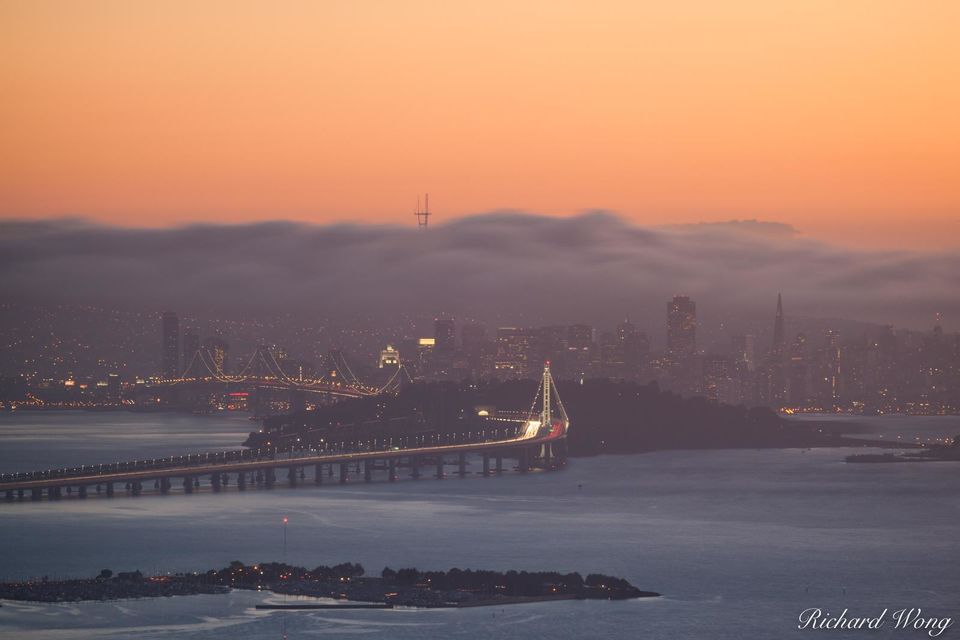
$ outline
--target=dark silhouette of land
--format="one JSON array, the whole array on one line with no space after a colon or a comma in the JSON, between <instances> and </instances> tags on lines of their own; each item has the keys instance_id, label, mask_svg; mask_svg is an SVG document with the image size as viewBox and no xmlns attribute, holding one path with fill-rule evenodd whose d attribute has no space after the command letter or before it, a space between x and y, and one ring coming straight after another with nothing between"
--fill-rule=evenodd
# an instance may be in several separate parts
<instances>
[{"instance_id":1,"label":"dark silhouette of land","mask_svg":"<svg viewBox=\"0 0 960 640\"><path fill-rule=\"evenodd\" d=\"M882 443L844 438L840 430L847 432L863 430L855 425L784 419L768 408L725 405L699 397L685 397L661 389L655 382L647 384L599 379L578 383L559 381L558 390L572 422L567 442L569 455L624 454L669 449L820 447L824 446L890 446ZM280 447L295 442L309 444L355 437L383 438L400 434L469 431L483 428L489 418L479 415L481 408L491 415L505 411L526 413L537 388L537 381L510 381L417 383L404 388L398 395L347 400L312 411L266 419L264 433L252 433L246 445L259 447L268 441Z\"/></svg>"},{"instance_id":2,"label":"dark silhouette of land","mask_svg":"<svg viewBox=\"0 0 960 640\"><path fill-rule=\"evenodd\" d=\"M228 567L199 573L184 573L146 577L139 571L114 574L106 568L96 578L59 581L43 579L25 582L0 583L0 598L21 601L63 602L224 593L231 589L269 590L278 593L398 606L436 607L475 606L569 599L624 599L660 596L653 592L641 591L623 579L600 574L589 574L585 579L578 573L510 571L504 572L452 568L448 571L420 571L414 568L393 569L384 568L379 577L365 577L365 569L359 564L345 563L334 566L319 566L312 570L281 563L262 563L248 566L235 560Z\"/></svg>"}]
</instances>

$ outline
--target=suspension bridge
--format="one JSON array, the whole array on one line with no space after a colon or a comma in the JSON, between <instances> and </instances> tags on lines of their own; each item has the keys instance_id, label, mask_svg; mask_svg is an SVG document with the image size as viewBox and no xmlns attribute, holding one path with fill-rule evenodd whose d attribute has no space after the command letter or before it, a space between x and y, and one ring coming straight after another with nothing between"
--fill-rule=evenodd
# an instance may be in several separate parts
<instances>
[{"instance_id":1,"label":"suspension bridge","mask_svg":"<svg viewBox=\"0 0 960 640\"><path fill-rule=\"evenodd\" d=\"M404 471L417 480L431 472L436 479L446 478L446 468L452 467L456 475L464 478L477 463L482 476L501 474L512 469L523 474L537 468L547 470L561 468L566 462L566 438L571 422L561 402L547 362L531 408L524 417L492 416L484 418L480 426L437 433L428 441L396 434L367 439L351 438L311 445L275 447L175 456L159 459L118 462L61 469L0 475L0 488L8 502L72 497L87 498L91 493L112 497L119 491L135 497L151 490L158 494L191 494L203 490L222 492L232 485L242 492L252 488L270 488L283 481L282 474L286 472L286 483L291 487L306 482L318 485L332 481L343 485L355 476L371 483L378 474L395 483Z\"/></svg>"},{"instance_id":2,"label":"suspension bridge","mask_svg":"<svg viewBox=\"0 0 960 640\"><path fill-rule=\"evenodd\" d=\"M325 357L325 367L305 374L303 366L284 366L271 349L260 345L243 366L231 375L224 371L222 360L206 348L198 348L179 377L160 379L151 385L151 390L163 395L165 403L190 407L201 407L210 397L225 396L249 400L248 408L257 416L269 414L274 400L279 400L290 413L303 410L307 393L331 399L364 397L396 392L412 379L403 363L398 365L388 379L377 385L365 383L355 374L341 351L332 349Z\"/></svg>"}]
</instances>

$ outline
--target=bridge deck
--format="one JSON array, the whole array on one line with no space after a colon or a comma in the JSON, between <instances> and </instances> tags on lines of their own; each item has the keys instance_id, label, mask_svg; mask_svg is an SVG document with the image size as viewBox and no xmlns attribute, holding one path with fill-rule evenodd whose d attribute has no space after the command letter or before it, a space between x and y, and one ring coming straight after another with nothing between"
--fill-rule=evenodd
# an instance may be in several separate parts
<instances>
[{"instance_id":1,"label":"bridge deck","mask_svg":"<svg viewBox=\"0 0 960 640\"><path fill-rule=\"evenodd\" d=\"M130 482L175 477L189 477L220 473L240 473L275 468L286 468L310 465L433 455L451 453L464 453L507 449L521 445L536 445L562 439L566 434L566 424L555 422L547 433L542 433L539 424L533 429L531 423L521 435L507 439L460 444L389 450L366 451L317 455L294 458L260 460L245 462L230 462L86 475L82 475L36 480L13 481L0 483L0 491L11 491L74 486L88 486L113 482Z\"/></svg>"}]
</instances>

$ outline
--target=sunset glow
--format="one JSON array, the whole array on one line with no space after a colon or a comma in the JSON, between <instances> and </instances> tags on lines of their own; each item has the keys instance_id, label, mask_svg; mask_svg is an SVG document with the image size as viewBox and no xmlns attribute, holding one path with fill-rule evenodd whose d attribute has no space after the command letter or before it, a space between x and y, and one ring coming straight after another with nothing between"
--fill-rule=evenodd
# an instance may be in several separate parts
<instances>
[{"instance_id":1,"label":"sunset glow","mask_svg":"<svg viewBox=\"0 0 960 640\"><path fill-rule=\"evenodd\" d=\"M564 216L592 208L610 209L645 225L754 218L790 223L807 235L846 245L938 249L956 245L960 232L960 63L960 3L949 1L672 2L668 3L532 1L448 2L98 2L4 2L0 8L0 123L0 217L13 218L80 216L117 224L158 226L198 221L245 221L280 218L318 222L347 221L412 225L417 193L430 192L436 223L472 213L505 208Z\"/></svg>"}]
</instances>

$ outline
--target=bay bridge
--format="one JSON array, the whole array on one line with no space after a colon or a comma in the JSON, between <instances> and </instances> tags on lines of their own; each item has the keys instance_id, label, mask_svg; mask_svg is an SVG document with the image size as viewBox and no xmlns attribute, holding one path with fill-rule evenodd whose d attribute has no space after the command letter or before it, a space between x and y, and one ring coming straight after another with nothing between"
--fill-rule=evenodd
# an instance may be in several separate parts
<instances>
[{"instance_id":1,"label":"bay bridge","mask_svg":"<svg viewBox=\"0 0 960 640\"><path fill-rule=\"evenodd\" d=\"M452 467L455 474L463 478L474 463L479 463L481 475L488 476L513 470L524 474L536 468L548 470L562 467L566 461L566 442L570 421L561 401L547 362L530 410L523 416L490 416L468 430L450 431L434 434L429 441L413 438L363 440L354 438L309 445L270 446L252 449L174 456L159 459L116 462L63 469L5 474L0 475L0 488L7 502L71 497L86 498L93 493L111 497L119 491L138 497L153 488L155 494L192 494L203 489L219 493L232 485L241 492L250 488L272 488L282 481L292 487L308 481L319 486L325 482L347 483L353 475L371 483L378 474L391 482L397 481L403 471L416 480L431 474L438 479L446 478L446 467Z\"/></svg>"},{"instance_id":2,"label":"bay bridge","mask_svg":"<svg viewBox=\"0 0 960 640\"><path fill-rule=\"evenodd\" d=\"M269 414L273 401L280 401L291 414L305 409L307 395L312 395L323 401L371 396L398 391L403 384L412 380L405 366L398 365L390 377L380 384L363 383L354 373L342 352L338 350L330 350L326 357L328 365L322 373L308 372L305 376L302 365L296 372L286 371L271 349L259 345L246 363L234 375L224 372L222 361L205 348L198 349L178 377L162 379L151 384L151 390L163 394L165 404L193 408L202 407L207 398L225 395L235 400L243 399L245 408L252 410L255 416L260 417Z\"/></svg>"}]
</instances>

